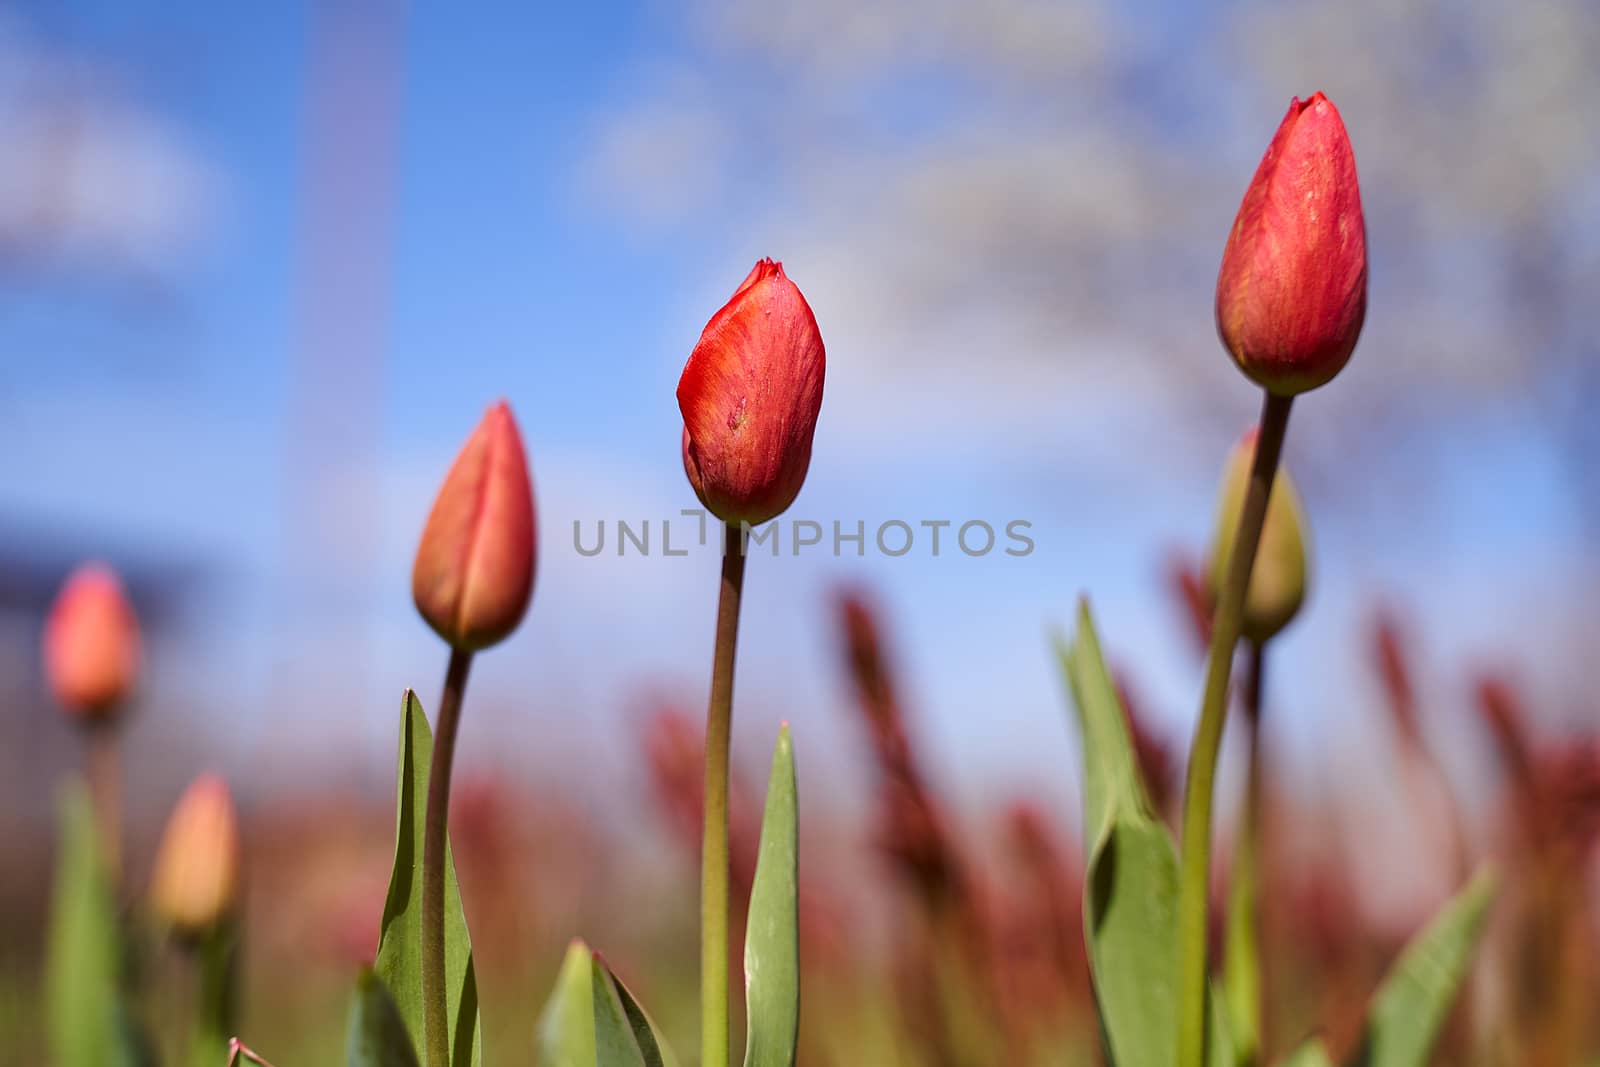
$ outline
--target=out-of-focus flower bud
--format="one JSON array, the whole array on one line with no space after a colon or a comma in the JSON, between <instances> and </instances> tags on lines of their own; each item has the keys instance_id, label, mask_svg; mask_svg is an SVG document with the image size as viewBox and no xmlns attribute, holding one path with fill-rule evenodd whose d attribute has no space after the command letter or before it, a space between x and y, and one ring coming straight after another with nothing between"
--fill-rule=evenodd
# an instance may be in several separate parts
<instances>
[{"instance_id":1,"label":"out-of-focus flower bud","mask_svg":"<svg viewBox=\"0 0 1600 1067\"><path fill-rule=\"evenodd\" d=\"M420 614L439 635L454 648L473 652L500 642L520 624L530 600L535 568L536 544L533 492L522 440L509 406L503 400L490 408L454 462L429 514L416 556L413 573L413 597Z\"/></svg>"},{"instance_id":2,"label":"out-of-focus flower bud","mask_svg":"<svg viewBox=\"0 0 1600 1067\"><path fill-rule=\"evenodd\" d=\"M1226 245L1217 284L1216 314L1220 338L1244 373L1273 394L1294 395L1329 382L1347 362L1357 342L1366 311L1367 267L1364 219L1353 152L1338 110L1319 92L1307 101L1294 100L1263 158L1244 197Z\"/></svg>"},{"instance_id":3,"label":"out-of-focus flower bud","mask_svg":"<svg viewBox=\"0 0 1600 1067\"><path fill-rule=\"evenodd\" d=\"M726 522L760 524L785 511L795 499L805 479L822 398L825 366L824 346L811 307L778 262L765 258L753 268L726 305L711 318L687 362L676 393L684 422L683 455L688 480L707 509Z\"/></svg>"},{"instance_id":4,"label":"out-of-focus flower bud","mask_svg":"<svg viewBox=\"0 0 1600 1067\"><path fill-rule=\"evenodd\" d=\"M240 860L237 818L228 785L221 776L209 772L196 779L181 796L168 821L157 854L151 886L151 905L156 916L179 936L192 939L204 936L229 917L237 904Z\"/></svg>"},{"instance_id":5,"label":"out-of-focus flower bud","mask_svg":"<svg viewBox=\"0 0 1600 1067\"><path fill-rule=\"evenodd\" d=\"M1372 648L1375 666L1396 725L1407 743L1415 747L1423 745L1418 720L1418 703L1411 665L1410 651L1398 616L1392 608L1383 606L1375 613L1372 628Z\"/></svg>"},{"instance_id":6,"label":"out-of-focus flower bud","mask_svg":"<svg viewBox=\"0 0 1600 1067\"><path fill-rule=\"evenodd\" d=\"M70 713L87 721L107 720L133 688L139 670L140 642L137 620L116 574L103 564L90 563L74 572L61 590L47 619L43 644L45 673L55 699Z\"/></svg>"},{"instance_id":7,"label":"out-of-focus flower bud","mask_svg":"<svg viewBox=\"0 0 1600 1067\"><path fill-rule=\"evenodd\" d=\"M1198 651L1204 654L1209 647L1214 608L1203 568L1203 561L1194 557L1186 549L1171 552L1165 568L1168 586L1181 610L1183 618Z\"/></svg>"},{"instance_id":8,"label":"out-of-focus flower bud","mask_svg":"<svg viewBox=\"0 0 1600 1067\"><path fill-rule=\"evenodd\" d=\"M1248 589L1241 633L1248 640L1260 643L1280 632L1298 613L1305 596L1308 572L1304 516L1297 492L1287 472L1280 466L1275 478ZM1221 487L1209 577L1211 601L1215 603L1231 559L1235 536L1255 450L1256 433L1253 429L1236 445L1227 462Z\"/></svg>"},{"instance_id":9,"label":"out-of-focus flower bud","mask_svg":"<svg viewBox=\"0 0 1600 1067\"><path fill-rule=\"evenodd\" d=\"M1528 714L1520 692L1507 677L1499 674L1486 674L1479 678L1476 685L1479 710L1494 739L1499 754L1509 773L1519 781L1528 782L1533 779L1535 759L1528 724Z\"/></svg>"}]
</instances>

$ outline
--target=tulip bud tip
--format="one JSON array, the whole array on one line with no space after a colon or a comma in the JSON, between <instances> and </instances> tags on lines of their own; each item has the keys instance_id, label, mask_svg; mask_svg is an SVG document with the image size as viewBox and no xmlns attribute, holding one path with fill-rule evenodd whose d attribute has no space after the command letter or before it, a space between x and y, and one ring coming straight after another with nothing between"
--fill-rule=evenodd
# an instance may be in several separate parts
<instances>
[{"instance_id":1,"label":"tulip bud tip","mask_svg":"<svg viewBox=\"0 0 1600 1067\"><path fill-rule=\"evenodd\" d=\"M195 779L181 796L169 820L156 856L150 896L156 912L181 938L201 937L232 915L237 903L239 879L239 836L236 811L227 782L219 773L207 772Z\"/></svg>"},{"instance_id":2,"label":"tulip bud tip","mask_svg":"<svg viewBox=\"0 0 1600 1067\"><path fill-rule=\"evenodd\" d=\"M676 394L684 425L682 452L687 479L706 509L727 523L762 524L788 508L804 483L823 392L825 352L814 314L797 286L785 275L781 262L768 257L757 261L726 303L707 323L685 366Z\"/></svg>"},{"instance_id":3,"label":"tulip bud tip","mask_svg":"<svg viewBox=\"0 0 1600 1067\"><path fill-rule=\"evenodd\" d=\"M55 698L68 713L87 722L107 721L134 686L139 669L140 647L138 623L116 571L100 561L83 564L69 576L50 611L43 635L44 672Z\"/></svg>"},{"instance_id":4,"label":"tulip bud tip","mask_svg":"<svg viewBox=\"0 0 1600 1067\"><path fill-rule=\"evenodd\" d=\"M1239 367L1254 381L1276 395L1292 395L1318 387L1334 377L1347 362L1359 336L1366 310L1367 267L1364 219L1353 150L1337 107L1318 91L1305 100L1293 98L1246 191L1227 239L1217 283L1216 313L1219 336Z\"/></svg>"},{"instance_id":5,"label":"tulip bud tip","mask_svg":"<svg viewBox=\"0 0 1600 1067\"><path fill-rule=\"evenodd\" d=\"M427 519L413 569L413 596L420 614L452 647L470 651L485 648L508 637L522 619L530 598L535 567L536 539L533 493L524 446L508 402L503 398L490 406L452 465Z\"/></svg>"}]
</instances>

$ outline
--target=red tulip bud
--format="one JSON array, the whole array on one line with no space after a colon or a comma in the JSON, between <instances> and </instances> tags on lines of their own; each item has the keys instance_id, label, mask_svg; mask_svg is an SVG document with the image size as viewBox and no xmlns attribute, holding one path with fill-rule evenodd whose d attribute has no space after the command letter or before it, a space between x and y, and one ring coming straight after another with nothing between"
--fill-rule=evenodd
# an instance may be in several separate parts
<instances>
[{"instance_id":1,"label":"red tulip bud","mask_svg":"<svg viewBox=\"0 0 1600 1067\"><path fill-rule=\"evenodd\" d=\"M109 718L134 685L139 669L140 643L137 620L117 576L107 566L90 563L79 568L64 585L50 612L44 634L44 665L48 682L60 706L85 721L101 721Z\"/></svg>"},{"instance_id":2,"label":"red tulip bud","mask_svg":"<svg viewBox=\"0 0 1600 1067\"><path fill-rule=\"evenodd\" d=\"M726 305L711 318L690 356L676 392L684 422L683 455L689 481L706 508L726 522L763 523L787 509L800 491L808 468L815 426L821 405L825 365L824 347L813 313L799 289L785 276L781 264L765 258L753 268Z\"/></svg>"},{"instance_id":3,"label":"red tulip bud","mask_svg":"<svg viewBox=\"0 0 1600 1067\"><path fill-rule=\"evenodd\" d=\"M533 492L522 442L509 406L503 401L490 408L451 467L425 526L413 569L413 597L419 611L432 628L454 648L476 651L504 640L519 624L530 601L535 565L535 532Z\"/></svg>"},{"instance_id":4,"label":"red tulip bud","mask_svg":"<svg viewBox=\"0 0 1600 1067\"><path fill-rule=\"evenodd\" d=\"M151 906L158 917L182 937L201 937L232 913L237 900L239 877L239 833L233 801L224 778L210 772L195 780L183 793L167 823L156 858L151 889Z\"/></svg>"},{"instance_id":5,"label":"red tulip bud","mask_svg":"<svg viewBox=\"0 0 1600 1067\"><path fill-rule=\"evenodd\" d=\"M1353 151L1338 111L1320 92L1307 101L1294 100L1261 162L1244 197L1225 248L1217 286L1216 313L1220 338L1244 373L1274 394L1291 395L1319 387L1335 376L1350 358L1365 316L1367 274L1365 229Z\"/></svg>"}]
</instances>

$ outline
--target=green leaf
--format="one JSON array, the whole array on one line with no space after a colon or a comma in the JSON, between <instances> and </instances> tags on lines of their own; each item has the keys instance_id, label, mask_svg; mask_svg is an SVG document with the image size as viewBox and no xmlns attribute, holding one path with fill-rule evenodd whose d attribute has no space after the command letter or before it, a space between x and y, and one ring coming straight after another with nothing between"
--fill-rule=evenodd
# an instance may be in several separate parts
<instances>
[{"instance_id":1,"label":"green leaf","mask_svg":"<svg viewBox=\"0 0 1600 1067\"><path fill-rule=\"evenodd\" d=\"M1124 1067L1166 1067L1176 1061L1177 1003L1177 951L1179 879L1176 850L1166 826L1154 817L1137 766L1125 714L1101 652L1087 601L1080 603L1077 633L1070 646L1058 636L1054 643L1071 691L1082 735L1086 849L1089 855L1085 885L1085 934L1107 1062ZM1209 995L1208 1062L1219 1067L1233 1063L1227 1021L1216 994Z\"/></svg>"},{"instance_id":2,"label":"green leaf","mask_svg":"<svg viewBox=\"0 0 1600 1067\"><path fill-rule=\"evenodd\" d=\"M117 995L117 932L114 905L104 874L91 803L83 787L76 783L64 790L60 803L61 830L50 928L46 982L50 1044L54 1062L62 1067L89 1067L109 1061Z\"/></svg>"},{"instance_id":3,"label":"green leaf","mask_svg":"<svg viewBox=\"0 0 1600 1067\"><path fill-rule=\"evenodd\" d=\"M614 976L601 957L580 940L575 940L568 950L550 998L542 1012L536 1031L538 1062L544 1067L677 1067L677 1062L652 1020L622 982Z\"/></svg>"},{"instance_id":4,"label":"green leaf","mask_svg":"<svg viewBox=\"0 0 1600 1067\"><path fill-rule=\"evenodd\" d=\"M593 961L597 971L603 970L611 985L623 1010L643 1058L646 1067L677 1067L676 1058L660 1033L658 1027L621 980L615 977L597 953Z\"/></svg>"},{"instance_id":5,"label":"green leaf","mask_svg":"<svg viewBox=\"0 0 1600 1067\"><path fill-rule=\"evenodd\" d=\"M1089 844L1098 840L1114 815L1141 815L1153 820L1147 793L1141 778L1119 695L1103 659L1087 601L1080 600L1078 630L1070 646L1058 635L1054 641L1075 702L1083 742L1085 831Z\"/></svg>"},{"instance_id":6,"label":"green leaf","mask_svg":"<svg viewBox=\"0 0 1600 1067\"><path fill-rule=\"evenodd\" d=\"M614 980L601 959L597 955L591 962L591 993L593 1008L593 1025L597 1067L646 1067L646 1061L630 1021L624 1009Z\"/></svg>"},{"instance_id":7,"label":"green leaf","mask_svg":"<svg viewBox=\"0 0 1600 1067\"><path fill-rule=\"evenodd\" d=\"M1427 1062L1438 1033L1462 985L1496 891L1496 877L1492 870L1484 867L1409 944L1374 996L1362 1039L1350 1062L1361 1067L1423 1067Z\"/></svg>"},{"instance_id":8,"label":"green leaf","mask_svg":"<svg viewBox=\"0 0 1600 1067\"><path fill-rule=\"evenodd\" d=\"M536 1028L537 1061L543 1067L593 1067L596 1061L596 1034L594 1022L593 971L593 953L582 940L574 940L569 947L556 980L555 987L542 1012Z\"/></svg>"},{"instance_id":9,"label":"green leaf","mask_svg":"<svg viewBox=\"0 0 1600 1067\"><path fill-rule=\"evenodd\" d=\"M154 1062L150 1045L136 1019L129 1012L121 994L122 942L113 889L105 868L92 805L86 788L76 781L63 790L59 801L61 828L48 938L46 972L47 1030L53 1063L60 1067L130 1067Z\"/></svg>"},{"instance_id":10,"label":"green leaf","mask_svg":"<svg viewBox=\"0 0 1600 1067\"><path fill-rule=\"evenodd\" d=\"M113 1057L110 1063L115 1067L157 1067L158 1059L154 1043L146 1027L130 1008L125 990L119 995L115 1008Z\"/></svg>"},{"instance_id":11,"label":"green leaf","mask_svg":"<svg viewBox=\"0 0 1600 1067\"><path fill-rule=\"evenodd\" d=\"M1209 1022L1207 1032L1206 1063L1212 1067L1230 1067L1239 1061L1225 1002L1221 993L1214 984L1208 984L1206 1004Z\"/></svg>"},{"instance_id":12,"label":"green leaf","mask_svg":"<svg viewBox=\"0 0 1600 1067\"><path fill-rule=\"evenodd\" d=\"M391 996L416 1048L424 1047L424 1013L421 983L421 919L422 863L426 800L432 759L432 737L424 710L413 691L408 690L403 697L397 790L397 833L394 863L383 915L380 942L374 969ZM470 942L447 837L445 857L445 923L447 1002L451 1031L451 1063L457 1067L481 1067L482 1052L475 975Z\"/></svg>"},{"instance_id":13,"label":"green leaf","mask_svg":"<svg viewBox=\"0 0 1600 1067\"><path fill-rule=\"evenodd\" d=\"M1282 1067L1334 1067L1334 1062L1321 1038L1314 1038L1301 1045L1283 1061Z\"/></svg>"},{"instance_id":14,"label":"green leaf","mask_svg":"<svg viewBox=\"0 0 1600 1067\"><path fill-rule=\"evenodd\" d=\"M214 1067L226 1058L229 1040L236 1032L238 933L236 922L230 920L220 924L195 946L199 976L193 1034L189 1044L189 1061L197 1067Z\"/></svg>"},{"instance_id":15,"label":"green leaf","mask_svg":"<svg viewBox=\"0 0 1600 1067\"><path fill-rule=\"evenodd\" d=\"M1176 961L1174 955L1177 927L1178 872L1175 853L1164 828L1151 821L1118 817L1111 822L1093 850L1086 874L1085 921L1094 986L1110 1061L1115 1064L1160 1066L1176 1059Z\"/></svg>"},{"instance_id":16,"label":"green leaf","mask_svg":"<svg viewBox=\"0 0 1600 1067\"><path fill-rule=\"evenodd\" d=\"M798 818L795 767L789 727L782 725L772 761L745 941L745 965L748 1030L744 1067L793 1067L796 1053L800 1008L798 910Z\"/></svg>"},{"instance_id":17,"label":"green leaf","mask_svg":"<svg viewBox=\"0 0 1600 1067\"><path fill-rule=\"evenodd\" d=\"M357 980L351 1003L346 1044L347 1067L418 1067L419 1062L404 1019L381 979L369 968L364 968Z\"/></svg>"}]
</instances>

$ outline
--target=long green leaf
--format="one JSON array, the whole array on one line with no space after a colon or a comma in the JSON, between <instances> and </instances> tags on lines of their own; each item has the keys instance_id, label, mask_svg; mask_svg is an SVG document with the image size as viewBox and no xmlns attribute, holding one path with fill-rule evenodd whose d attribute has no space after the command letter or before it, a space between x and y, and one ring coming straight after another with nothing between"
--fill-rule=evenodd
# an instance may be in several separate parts
<instances>
[{"instance_id":1,"label":"long green leaf","mask_svg":"<svg viewBox=\"0 0 1600 1067\"><path fill-rule=\"evenodd\" d=\"M364 969L358 978L351 1005L346 1042L347 1067L418 1067L418 1059L409 1033L398 1008L380 978L370 969Z\"/></svg>"},{"instance_id":2,"label":"long green leaf","mask_svg":"<svg viewBox=\"0 0 1600 1067\"><path fill-rule=\"evenodd\" d=\"M744 1067L794 1067L798 1035L800 1000L798 913L798 815L795 767L790 730L786 723L781 727L772 760L744 949L748 1030Z\"/></svg>"},{"instance_id":3,"label":"long green leaf","mask_svg":"<svg viewBox=\"0 0 1600 1067\"><path fill-rule=\"evenodd\" d=\"M432 739L427 718L414 692L408 690L403 697L397 788L397 832L394 862L383 917L379 949L374 969L391 996L416 1048L424 1045L424 1013L421 983L421 919L422 863L426 800L431 767ZM451 1063L456 1067L481 1067L482 1056L476 983L470 942L447 838L445 865L445 932L448 1017L451 1029Z\"/></svg>"},{"instance_id":4,"label":"long green leaf","mask_svg":"<svg viewBox=\"0 0 1600 1067\"><path fill-rule=\"evenodd\" d=\"M47 995L50 1045L54 1062L61 1067L90 1067L110 1061L117 996L117 931L114 904L105 879L90 800L82 785L75 783L64 790L60 802L60 833L47 962Z\"/></svg>"},{"instance_id":5,"label":"long green leaf","mask_svg":"<svg viewBox=\"0 0 1600 1067\"><path fill-rule=\"evenodd\" d=\"M121 993L122 942L114 895L104 864L92 804L84 786L76 781L63 789L60 800L60 838L48 938L46 969L47 1033L55 1067L132 1067L153 1062L153 1053L143 1030L127 1008Z\"/></svg>"},{"instance_id":6,"label":"long green leaf","mask_svg":"<svg viewBox=\"0 0 1600 1067\"><path fill-rule=\"evenodd\" d=\"M1178 864L1175 847L1165 826L1154 817L1138 769L1124 711L1101 652L1087 602L1080 602L1077 632L1070 646L1058 636L1055 646L1071 691L1082 736L1086 848L1089 855L1085 888L1085 933L1107 1062L1122 1067L1165 1067L1176 1061ZM1209 996L1208 1062L1216 1067L1231 1066L1233 1055L1225 1016L1215 994Z\"/></svg>"},{"instance_id":7,"label":"long green leaf","mask_svg":"<svg viewBox=\"0 0 1600 1067\"><path fill-rule=\"evenodd\" d=\"M1469 970L1470 963L1496 891L1496 875L1484 867L1409 944L1374 997L1362 1039L1350 1062L1361 1067L1422 1067L1427 1063L1438 1033Z\"/></svg>"},{"instance_id":8,"label":"long green leaf","mask_svg":"<svg viewBox=\"0 0 1600 1067\"><path fill-rule=\"evenodd\" d=\"M1089 844L1099 840L1114 815L1154 817L1140 774L1120 697L1104 661L1087 600L1080 600L1077 631L1070 646L1057 634L1055 646L1070 687L1082 736L1084 775L1085 833Z\"/></svg>"}]
</instances>

